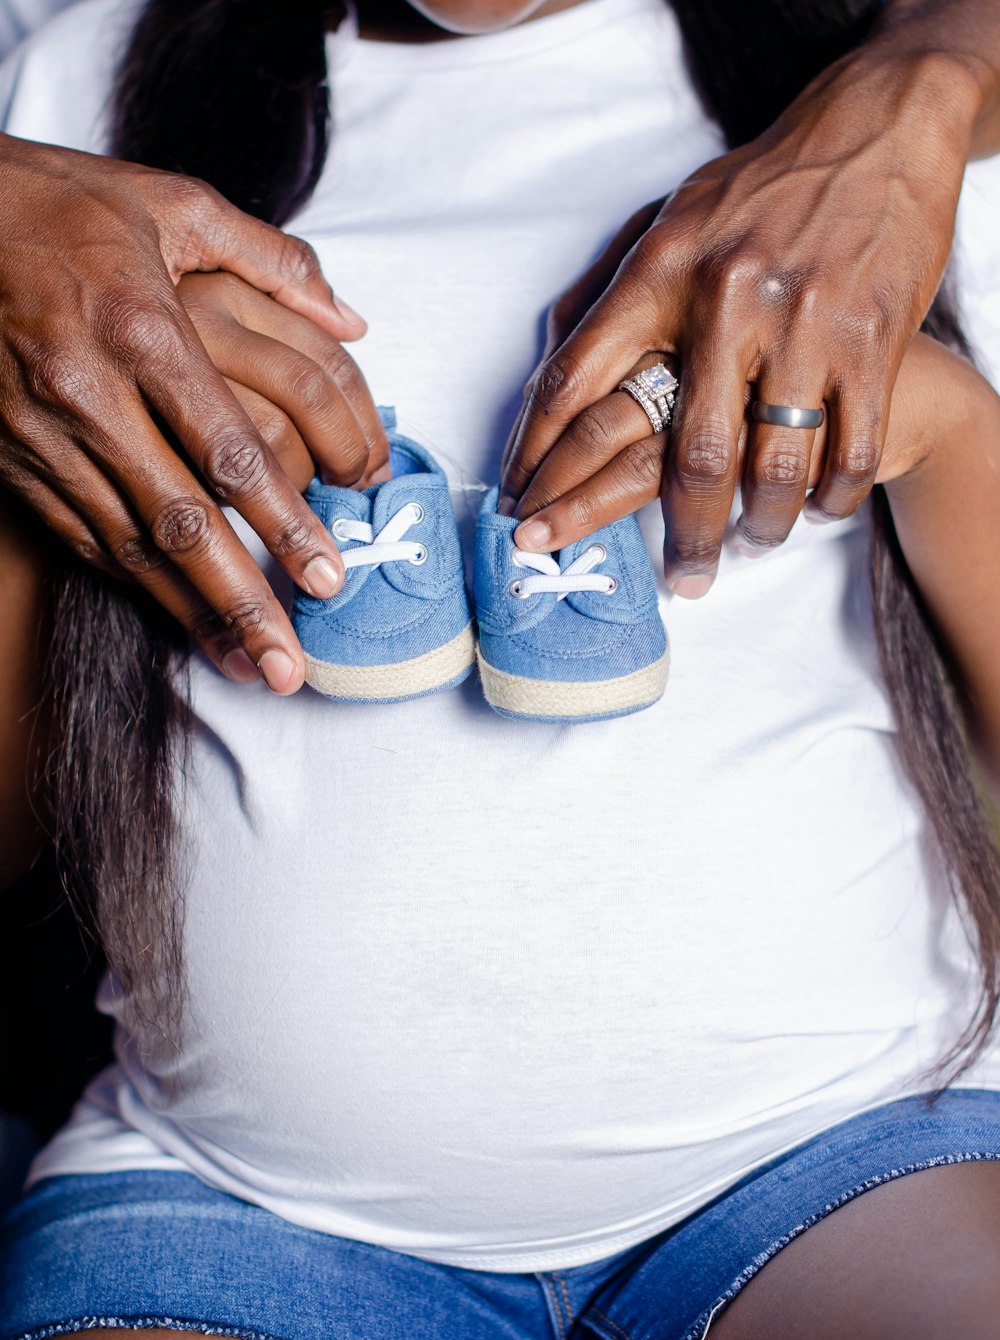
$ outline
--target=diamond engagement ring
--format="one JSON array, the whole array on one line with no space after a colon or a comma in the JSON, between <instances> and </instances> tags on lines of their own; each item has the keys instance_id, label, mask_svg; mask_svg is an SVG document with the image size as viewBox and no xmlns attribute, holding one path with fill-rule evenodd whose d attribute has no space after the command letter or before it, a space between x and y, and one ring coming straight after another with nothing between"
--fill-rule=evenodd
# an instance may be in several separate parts
<instances>
[{"instance_id":1,"label":"diamond engagement ring","mask_svg":"<svg viewBox=\"0 0 1000 1340\"><path fill-rule=\"evenodd\" d=\"M670 426L678 381L663 363L645 369L622 381L618 389L626 392L645 412L655 434Z\"/></svg>"}]
</instances>

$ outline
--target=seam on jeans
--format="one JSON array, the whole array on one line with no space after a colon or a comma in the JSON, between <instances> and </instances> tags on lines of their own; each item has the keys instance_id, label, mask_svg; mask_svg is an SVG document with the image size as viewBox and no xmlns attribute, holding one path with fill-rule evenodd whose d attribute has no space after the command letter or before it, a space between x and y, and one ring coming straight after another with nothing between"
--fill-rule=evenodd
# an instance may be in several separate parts
<instances>
[{"instance_id":1,"label":"seam on jeans","mask_svg":"<svg viewBox=\"0 0 1000 1340\"><path fill-rule=\"evenodd\" d=\"M252 1329L213 1324L197 1320L163 1316L89 1316L59 1323L54 1323L19 1334L15 1340L50 1340L55 1337L93 1330L129 1329L134 1330L161 1329L192 1332L209 1336L229 1337L233 1340L283 1340L280 1336Z\"/></svg>"},{"instance_id":2,"label":"seam on jeans","mask_svg":"<svg viewBox=\"0 0 1000 1340\"><path fill-rule=\"evenodd\" d=\"M556 1292L554 1283L551 1277L546 1274L541 1276L543 1284L550 1296L559 1329L560 1340L566 1340L566 1327L562 1313L561 1300Z\"/></svg>"},{"instance_id":3,"label":"seam on jeans","mask_svg":"<svg viewBox=\"0 0 1000 1340\"><path fill-rule=\"evenodd\" d=\"M551 1274L552 1279L558 1283L564 1300L567 1322L569 1328L573 1326L574 1316L572 1306L567 1286L564 1277L553 1271Z\"/></svg>"},{"instance_id":4,"label":"seam on jeans","mask_svg":"<svg viewBox=\"0 0 1000 1340\"><path fill-rule=\"evenodd\" d=\"M702 1312L679 1340L705 1340L714 1319L737 1295L754 1276L782 1249L794 1239L838 1209L866 1192L910 1174L935 1167L972 1162L1000 1162L1000 1153L974 1151L942 1156L903 1166L869 1178L846 1191L819 1211L807 1218L755 1256L751 1264L740 1273L725 1292L716 1299L713 1305Z\"/></svg>"},{"instance_id":5,"label":"seam on jeans","mask_svg":"<svg viewBox=\"0 0 1000 1340\"><path fill-rule=\"evenodd\" d=\"M617 1337L621 1337L621 1340L631 1340L630 1334L626 1331L603 1312L596 1308L592 1307L588 1309L588 1313L602 1320L609 1326Z\"/></svg>"}]
</instances>

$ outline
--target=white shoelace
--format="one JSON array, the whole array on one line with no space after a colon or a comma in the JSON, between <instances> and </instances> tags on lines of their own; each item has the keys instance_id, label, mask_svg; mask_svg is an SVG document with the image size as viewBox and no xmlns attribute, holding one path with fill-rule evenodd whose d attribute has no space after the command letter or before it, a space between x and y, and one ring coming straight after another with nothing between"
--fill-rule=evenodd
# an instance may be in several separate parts
<instances>
[{"instance_id":1,"label":"white shoelace","mask_svg":"<svg viewBox=\"0 0 1000 1340\"><path fill-rule=\"evenodd\" d=\"M607 552L603 545L597 544L590 546L563 570L549 554L529 552L514 548L514 561L517 566L533 569L537 574L512 582L508 588L511 595L522 598L545 592L555 592L559 601L571 592L587 590L610 594L618 588L616 579L607 574L595 573L591 570L607 559Z\"/></svg>"},{"instance_id":2,"label":"white shoelace","mask_svg":"<svg viewBox=\"0 0 1000 1340\"><path fill-rule=\"evenodd\" d=\"M408 502L396 512L376 535L370 524L349 518L336 518L329 528L337 540L361 541L361 546L341 552L345 569L361 566L378 566L384 562L405 561L418 565L424 562L428 552L425 545L402 538L411 527L423 519L424 510L418 503Z\"/></svg>"}]
</instances>

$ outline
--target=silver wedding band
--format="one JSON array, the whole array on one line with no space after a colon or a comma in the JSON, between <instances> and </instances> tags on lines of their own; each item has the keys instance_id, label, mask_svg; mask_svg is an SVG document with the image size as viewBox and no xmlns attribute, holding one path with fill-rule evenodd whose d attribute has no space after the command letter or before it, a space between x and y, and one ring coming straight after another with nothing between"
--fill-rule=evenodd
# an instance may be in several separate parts
<instances>
[{"instance_id":1,"label":"silver wedding band","mask_svg":"<svg viewBox=\"0 0 1000 1340\"><path fill-rule=\"evenodd\" d=\"M620 382L618 389L624 391L642 408L650 422L654 433L659 433L671 424L678 381L662 362L642 371Z\"/></svg>"},{"instance_id":2,"label":"silver wedding band","mask_svg":"<svg viewBox=\"0 0 1000 1340\"><path fill-rule=\"evenodd\" d=\"M770 404L765 402L755 401L752 406L751 414L755 421L773 425L792 428L815 429L822 425L825 415L824 408L813 409Z\"/></svg>"}]
</instances>

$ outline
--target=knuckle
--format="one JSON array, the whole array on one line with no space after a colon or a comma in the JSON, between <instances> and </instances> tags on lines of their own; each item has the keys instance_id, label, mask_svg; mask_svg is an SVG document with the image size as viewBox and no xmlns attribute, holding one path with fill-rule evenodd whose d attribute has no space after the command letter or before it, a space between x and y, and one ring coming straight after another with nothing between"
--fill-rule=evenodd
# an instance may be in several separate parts
<instances>
[{"instance_id":1,"label":"knuckle","mask_svg":"<svg viewBox=\"0 0 1000 1340\"><path fill-rule=\"evenodd\" d=\"M727 435L715 430L703 429L697 431L690 437L677 457L677 477L682 489L694 491L713 488L727 481L732 471L735 454L733 446Z\"/></svg>"},{"instance_id":2,"label":"knuckle","mask_svg":"<svg viewBox=\"0 0 1000 1340\"><path fill-rule=\"evenodd\" d=\"M264 606L258 601L248 599L228 610L224 616L225 625L242 641L260 634L266 626L267 618Z\"/></svg>"},{"instance_id":3,"label":"knuckle","mask_svg":"<svg viewBox=\"0 0 1000 1340\"><path fill-rule=\"evenodd\" d=\"M771 259L761 248L750 240L743 239L738 244L707 252L700 258L696 268L696 276L704 286L722 298L741 299L755 292L760 293L770 277L780 282L780 270L773 266Z\"/></svg>"},{"instance_id":4,"label":"knuckle","mask_svg":"<svg viewBox=\"0 0 1000 1340\"><path fill-rule=\"evenodd\" d=\"M83 532L76 532L64 537L65 542L71 553L78 559L92 566L101 566L106 562L107 554L104 548L93 535Z\"/></svg>"},{"instance_id":5,"label":"knuckle","mask_svg":"<svg viewBox=\"0 0 1000 1340\"><path fill-rule=\"evenodd\" d=\"M206 181L197 177L174 173L157 173L155 179L156 189L161 192L168 206L186 216L192 225L196 226L205 222L218 211L224 200L220 193Z\"/></svg>"},{"instance_id":6,"label":"knuckle","mask_svg":"<svg viewBox=\"0 0 1000 1340\"><path fill-rule=\"evenodd\" d=\"M267 412L263 411L254 417L254 425L263 442L272 452L279 453L295 443L295 435L290 421L281 411L271 407Z\"/></svg>"},{"instance_id":7,"label":"knuckle","mask_svg":"<svg viewBox=\"0 0 1000 1340\"><path fill-rule=\"evenodd\" d=\"M764 302L781 306L789 303L796 298L801 290L800 276L795 271L773 266L765 267L761 266L754 276L757 296Z\"/></svg>"},{"instance_id":8,"label":"knuckle","mask_svg":"<svg viewBox=\"0 0 1000 1340\"><path fill-rule=\"evenodd\" d=\"M153 540L160 550L168 554L180 554L188 552L204 544L210 535L210 521L207 507L196 499L183 498L173 500L161 506L152 518L150 529Z\"/></svg>"},{"instance_id":9,"label":"knuckle","mask_svg":"<svg viewBox=\"0 0 1000 1340\"><path fill-rule=\"evenodd\" d=\"M267 473L267 462L259 442L243 434L217 442L205 464L205 474L214 486L219 496L225 498L245 495L258 489L263 482Z\"/></svg>"},{"instance_id":10,"label":"knuckle","mask_svg":"<svg viewBox=\"0 0 1000 1340\"><path fill-rule=\"evenodd\" d=\"M863 350L881 350L890 347L893 343L899 322L899 313L901 305L898 299L887 293L877 291L870 295L868 303L861 305L856 316L856 339Z\"/></svg>"},{"instance_id":11,"label":"knuckle","mask_svg":"<svg viewBox=\"0 0 1000 1340\"><path fill-rule=\"evenodd\" d=\"M659 486L662 480L664 459L663 447L652 438L633 445L627 453L627 466L629 475L643 486Z\"/></svg>"},{"instance_id":12,"label":"knuckle","mask_svg":"<svg viewBox=\"0 0 1000 1340\"><path fill-rule=\"evenodd\" d=\"M217 643L223 639L227 643L232 639L225 619L216 613L205 609L200 609L196 619L191 623L190 630L193 637L202 645Z\"/></svg>"},{"instance_id":13,"label":"knuckle","mask_svg":"<svg viewBox=\"0 0 1000 1340\"><path fill-rule=\"evenodd\" d=\"M311 523L300 517L294 517L286 520L280 530L272 537L268 536L268 549L278 560L300 553L314 547L314 537Z\"/></svg>"},{"instance_id":14,"label":"knuckle","mask_svg":"<svg viewBox=\"0 0 1000 1340\"><path fill-rule=\"evenodd\" d=\"M762 265L756 276L756 297L761 303L795 312L799 318L812 316L819 310L825 297L825 292L819 276L806 269L771 264Z\"/></svg>"},{"instance_id":15,"label":"knuckle","mask_svg":"<svg viewBox=\"0 0 1000 1340\"><path fill-rule=\"evenodd\" d=\"M54 344L46 344L38 348L26 362L26 382L31 395L42 402L73 406L83 406L90 400L93 379L79 353L71 347Z\"/></svg>"},{"instance_id":16,"label":"knuckle","mask_svg":"<svg viewBox=\"0 0 1000 1340\"><path fill-rule=\"evenodd\" d=\"M165 310L154 304L142 301L132 293L119 291L105 295L99 304L97 322L103 343L125 357L130 364L137 365L154 360L160 361L172 350L174 342L174 327Z\"/></svg>"},{"instance_id":17,"label":"knuckle","mask_svg":"<svg viewBox=\"0 0 1000 1340\"><path fill-rule=\"evenodd\" d=\"M335 482L348 486L357 481L365 471L369 457L368 447L356 436L342 433L338 437L335 456L328 458L326 463Z\"/></svg>"},{"instance_id":18,"label":"knuckle","mask_svg":"<svg viewBox=\"0 0 1000 1340\"><path fill-rule=\"evenodd\" d=\"M157 549L150 539L137 533L126 537L114 546L112 556L122 569L133 575L141 575L161 566L166 561L162 551Z\"/></svg>"},{"instance_id":19,"label":"knuckle","mask_svg":"<svg viewBox=\"0 0 1000 1340\"><path fill-rule=\"evenodd\" d=\"M293 398L305 409L312 412L318 411L326 405L331 393L329 380L323 370L316 364L311 363L299 371L292 382L291 391Z\"/></svg>"},{"instance_id":20,"label":"knuckle","mask_svg":"<svg viewBox=\"0 0 1000 1340\"><path fill-rule=\"evenodd\" d=\"M880 448L877 442L863 438L854 438L847 442L837 465L837 473L842 481L852 486L864 486L871 482L876 474L881 454Z\"/></svg>"},{"instance_id":21,"label":"knuckle","mask_svg":"<svg viewBox=\"0 0 1000 1340\"><path fill-rule=\"evenodd\" d=\"M620 433L616 433L612 425L597 410L586 413L579 417L573 427L572 434L574 444L587 450L588 454L603 456L613 450L616 444L616 438L620 440Z\"/></svg>"},{"instance_id":22,"label":"knuckle","mask_svg":"<svg viewBox=\"0 0 1000 1340\"><path fill-rule=\"evenodd\" d=\"M801 278L794 292L795 303L799 317L812 321L820 315L827 301L827 293L821 282L815 277Z\"/></svg>"},{"instance_id":23,"label":"knuckle","mask_svg":"<svg viewBox=\"0 0 1000 1340\"><path fill-rule=\"evenodd\" d=\"M577 398L580 380L577 370L567 359L558 355L546 361L531 384L528 404L546 414L573 404Z\"/></svg>"},{"instance_id":24,"label":"knuckle","mask_svg":"<svg viewBox=\"0 0 1000 1340\"><path fill-rule=\"evenodd\" d=\"M362 379L360 372L351 356L338 344L333 344L319 361L318 365L322 373L342 389L355 387Z\"/></svg>"},{"instance_id":25,"label":"knuckle","mask_svg":"<svg viewBox=\"0 0 1000 1340\"><path fill-rule=\"evenodd\" d=\"M808 462L801 453L790 449L786 449L762 454L755 459L749 473L753 483L766 489L787 489L804 487L808 471Z\"/></svg>"},{"instance_id":26,"label":"knuckle","mask_svg":"<svg viewBox=\"0 0 1000 1340\"><path fill-rule=\"evenodd\" d=\"M299 283L305 283L322 274L320 261L315 249L302 239L292 235L285 235L283 255L283 266L289 273L292 279Z\"/></svg>"},{"instance_id":27,"label":"knuckle","mask_svg":"<svg viewBox=\"0 0 1000 1340\"><path fill-rule=\"evenodd\" d=\"M843 306L834 324L835 336L852 383L856 385L873 384L873 372L879 368L895 346L902 332L900 302L884 292L874 292Z\"/></svg>"}]
</instances>

